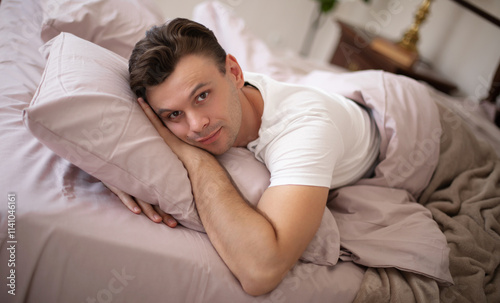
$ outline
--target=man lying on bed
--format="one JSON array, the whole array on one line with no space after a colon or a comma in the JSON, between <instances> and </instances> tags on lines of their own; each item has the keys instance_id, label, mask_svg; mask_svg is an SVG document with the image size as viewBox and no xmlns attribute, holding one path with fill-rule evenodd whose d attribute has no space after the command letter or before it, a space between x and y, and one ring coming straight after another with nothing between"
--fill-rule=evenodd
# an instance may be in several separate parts
<instances>
[{"instance_id":1,"label":"man lying on bed","mask_svg":"<svg viewBox=\"0 0 500 303\"><path fill-rule=\"evenodd\" d=\"M151 29L143 40L137 43L129 62L130 84L145 112L163 138L187 169L200 218L213 245L221 257L240 282L245 291L252 295L264 294L275 288L297 261L315 234L321 222L329 190L352 183L371 174L379 150L379 137L377 129L368 112L354 102L339 95L330 95L316 89L280 83L260 74L243 73L236 59L224 51L211 31L201 25L185 19L176 19L167 24ZM247 204L213 155L221 155L233 146L247 147L267 166L271 174L271 183L255 209ZM155 222L163 221L173 228L177 224L172 217L113 188L112 189L133 212L140 212L139 206Z\"/></svg>"}]
</instances>

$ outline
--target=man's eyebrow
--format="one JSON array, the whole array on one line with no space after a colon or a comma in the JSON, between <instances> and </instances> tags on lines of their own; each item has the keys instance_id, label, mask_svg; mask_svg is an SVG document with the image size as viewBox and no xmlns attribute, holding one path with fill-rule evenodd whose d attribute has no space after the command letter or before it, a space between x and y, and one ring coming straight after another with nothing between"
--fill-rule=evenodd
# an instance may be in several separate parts
<instances>
[{"instance_id":1,"label":"man's eyebrow","mask_svg":"<svg viewBox=\"0 0 500 303\"><path fill-rule=\"evenodd\" d=\"M157 116L159 116L161 119L162 114L166 112L170 112L172 110L168 109L160 109L156 112Z\"/></svg>"},{"instance_id":2,"label":"man's eyebrow","mask_svg":"<svg viewBox=\"0 0 500 303\"><path fill-rule=\"evenodd\" d=\"M209 82L201 82L203 83L198 83L191 91L190 95L189 96L190 99L193 98L197 91L201 88L211 83ZM164 113L174 111L170 109L160 109L157 111L157 115L160 116Z\"/></svg>"},{"instance_id":3,"label":"man's eyebrow","mask_svg":"<svg viewBox=\"0 0 500 303\"><path fill-rule=\"evenodd\" d=\"M189 96L190 96L190 98L194 97L194 96L199 89L209 84L211 82L203 82L198 84L192 89L192 90Z\"/></svg>"}]
</instances>

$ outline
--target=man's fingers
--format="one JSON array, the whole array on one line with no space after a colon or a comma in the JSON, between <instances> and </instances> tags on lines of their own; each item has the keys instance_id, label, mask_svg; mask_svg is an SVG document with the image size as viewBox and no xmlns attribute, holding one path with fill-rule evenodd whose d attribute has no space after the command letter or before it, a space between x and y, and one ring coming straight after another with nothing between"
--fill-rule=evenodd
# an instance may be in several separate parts
<instances>
[{"instance_id":1,"label":"man's fingers","mask_svg":"<svg viewBox=\"0 0 500 303\"><path fill-rule=\"evenodd\" d=\"M176 137L168 130L160 119L153 110L142 98L137 98L138 102L144 112L148 118L159 134L170 147L173 148L173 144L182 142Z\"/></svg>"},{"instance_id":2,"label":"man's fingers","mask_svg":"<svg viewBox=\"0 0 500 303\"><path fill-rule=\"evenodd\" d=\"M158 206L154 206L139 199L136 199L126 193L115 187L111 185L107 184L103 182L103 184L115 194L121 201L128 208L133 212L137 214L141 214L141 211L151 220L156 223L164 222L168 226L173 228L173 227L177 226L177 221L169 214L167 214L161 210Z\"/></svg>"},{"instance_id":3,"label":"man's fingers","mask_svg":"<svg viewBox=\"0 0 500 303\"><path fill-rule=\"evenodd\" d=\"M133 197L124 192L117 188L111 185L107 184L103 182L103 184L115 194L122 202L128 209L137 214L141 213L141 210L136 202Z\"/></svg>"},{"instance_id":4,"label":"man's fingers","mask_svg":"<svg viewBox=\"0 0 500 303\"><path fill-rule=\"evenodd\" d=\"M127 208L133 212L137 214L141 214L141 210L138 205L135 201L134 198L127 194L123 193L119 194L118 195L118 196L122 202L126 205Z\"/></svg>"},{"instance_id":5,"label":"man's fingers","mask_svg":"<svg viewBox=\"0 0 500 303\"><path fill-rule=\"evenodd\" d=\"M176 219L172 216L171 215L166 213L157 206L154 206L155 209L162 218L164 223L168 226L172 228L176 227L178 223Z\"/></svg>"},{"instance_id":6,"label":"man's fingers","mask_svg":"<svg viewBox=\"0 0 500 303\"><path fill-rule=\"evenodd\" d=\"M154 222L158 223L162 221L162 217L157 213L151 204L144 202L141 200L137 199L137 202L146 216L151 220Z\"/></svg>"},{"instance_id":7,"label":"man's fingers","mask_svg":"<svg viewBox=\"0 0 500 303\"><path fill-rule=\"evenodd\" d=\"M157 130L160 130L162 127L163 129L163 124L151 107L145 102L143 98L138 98L138 102L140 105L142 109L148 118Z\"/></svg>"}]
</instances>

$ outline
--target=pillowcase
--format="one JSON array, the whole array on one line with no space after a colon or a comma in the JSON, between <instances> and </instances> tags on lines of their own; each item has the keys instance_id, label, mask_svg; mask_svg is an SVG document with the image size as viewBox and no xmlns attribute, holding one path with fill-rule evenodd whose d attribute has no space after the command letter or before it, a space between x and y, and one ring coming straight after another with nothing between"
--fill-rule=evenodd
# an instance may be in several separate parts
<instances>
[{"instance_id":1,"label":"pillowcase","mask_svg":"<svg viewBox=\"0 0 500 303\"><path fill-rule=\"evenodd\" d=\"M39 86L29 107L23 113L24 123L34 136L60 156L97 178L151 204L159 205L162 210L173 215L183 226L199 231L205 231L196 210L187 173L182 163L164 142L142 111L128 85L128 65L125 59L114 53L68 33L62 33L45 45L43 51L48 54L47 64ZM250 204L256 206L262 194L269 185L270 176L266 167L256 159L251 152L243 148L234 148L217 158L231 176L238 189ZM337 262L339 250L339 236L335 220L326 207L320 229L303 255L301 260L331 266Z\"/></svg>"},{"instance_id":2,"label":"pillowcase","mask_svg":"<svg viewBox=\"0 0 500 303\"><path fill-rule=\"evenodd\" d=\"M60 156L97 178L151 204L159 205L165 211L172 214L181 224L196 230L204 231L195 209L188 176L182 164L160 137L140 108L128 84L128 64L126 59L108 50L68 33L61 33L58 37L48 42L41 50L49 55L41 81L29 107L24 110L23 116L25 124L34 136Z\"/></svg>"},{"instance_id":3,"label":"pillowcase","mask_svg":"<svg viewBox=\"0 0 500 303\"><path fill-rule=\"evenodd\" d=\"M118 54L128 59L135 44L144 36L146 31L154 25L163 23L164 21L155 2L150 0L89 0L82 1L68 0L41 0L41 5L44 12L41 34L42 41L46 42L63 32L69 32L83 39L93 42Z\"/></svg>"},{"instance_id":4,"label":"pillowcase","mask_svg":"<svg viewBox=\"0 0 500 303\"><path fill-rule=\"evenodd\" d=\"M235 13L234 8L224 2L214 1L204 1L194 7L192 19L200 23L213 30L219 42L226 52L235 55L240 65L244 71L263 73L279 81L287 81L299 74L288 64L284 64L281 57L275 54L265 42L254 34L245 24L245 20ZM297 61L295 57L293 61Z\"/></svg>"}]
</instances>

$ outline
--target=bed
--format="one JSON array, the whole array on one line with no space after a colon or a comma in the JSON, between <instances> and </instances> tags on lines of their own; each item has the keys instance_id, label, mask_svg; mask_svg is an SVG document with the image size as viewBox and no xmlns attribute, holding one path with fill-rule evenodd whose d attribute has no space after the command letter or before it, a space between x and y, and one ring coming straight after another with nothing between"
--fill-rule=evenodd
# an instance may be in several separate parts
<instances>
[{"instance_id":1,"label":"bed","mask_svg":"<svg viewBox=\"0 0 500 303\"><path fill-rule=\"evenodd\" d=\"M165 22L153 2L128 0L118 6L112 1L91 0L82 2L37 0L2 0L0 4L0 82L1 166L0 243L0 302L147 302L161 300L171 302L498 302L500 298L500 161L500 131L468 100L447 96L425 85L378 71L349 73L329 66L319 66L291 54L275 54L246 28L243 21L221 2L205 2L196 7L192 18L211 28L227 51L235 55L245 70L264 73L279 80L318 86L370 104L379 95L379 84L390 82L394 91L404 91L407 84L419 91L413 97L432 109L428 114L414 117L397 128L400 141L405 142L400 130L413 122L420 124L436 123L436 149L428 150L426 144L420 146L430 160L416 165L425 169L420 183L410 184L410 194L394 188L388 195L410 211L396 223L388 223L386 204L382 201L376 208L362 195L354 199L363 187L374 196L381 192L375 181L362 181L358 186L331 192L324 219L338 227L334 232L316 237L313 241L320 244L298 262L275 290L263 296L253 297L244 292L193 218L183 218L184 212L178 214L182 225L172 229L130 212L96 177L102 175L85 172L75 157L61 157L49 143L42 144L31 118L36 115L34 102L44 93L43 83L50 86L49 61L58 58L53 51L63 39L75 41L93 51L91 42L109 50L109 61L86 62L90 64L105 65L121 55L116 64L124 63L134 44L149 26ZM222 160L230 172L238 172L243 191L247 188L251 195L259 192L268 180L251 179L266 174L262 171L240 170L247 153L239 151ZM363 226L362 218L354 216L364 212L352 206L371 208L381 216L379 224L394 227L363 238L364 226L356 233L350 230L354 221ZM430 234L439 229L446 246L434 252L432 245L424 246L428 253L413 254L414 265L406 265L407 259L398 257L402 252L412 256L413 242L435 240ZM377 255L394 257L396 264L382 265ZM322 256L331 256L331 250L324 251L325 242L337 249L334 260ZM391 151L394 134L387 134L387 156ZM180 199L181 184L177 191L170 192L171 199ZM50 55L43 45L53 37ZM431 274L432 267L436 264L444 267ZM392 164L409 163L397 157ZM403 111L402 106L392 106L389 110ZM389 192L385 189L379 197L384 200ZM393 236L401 237L391 242L382 242ZM429 239L421 234L429 227ZM111 182L124 176L109 176ZM386 130L391 129L390 120L386 120ZM64 77L64 69L54 76ZM444 260L437 261L439 253Z\"/></svg>"}]
</instances>

